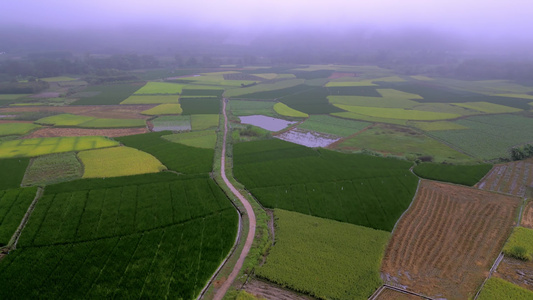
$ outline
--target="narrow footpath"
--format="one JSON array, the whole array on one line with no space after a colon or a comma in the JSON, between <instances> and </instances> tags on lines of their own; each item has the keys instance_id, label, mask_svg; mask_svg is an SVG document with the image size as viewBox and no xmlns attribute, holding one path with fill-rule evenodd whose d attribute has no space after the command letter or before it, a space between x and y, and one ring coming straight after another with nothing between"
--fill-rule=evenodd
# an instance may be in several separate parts
<instances>
[{"instance_id":1,"label":"narrow footpath","mask_svg":"<svg viewBox=\"0 0 533 300\"><path fill-rule=\"evenodd\" d=\"M224 134L222 150L221 165L221 176L226 185L229 187L234 196L238 198L241 203L245 207L246 213L249 219L249 231L242 251L231 273L221 287L217 291L213 299L216 300L221 300L224 296L229 288L236 278L242 267L243 263L251 248L254 239L256 227L256 218L252 207L246 199L229 181L226 176L226 168L225 164L226 150L226 143L228 128L228 120L226 112L226 104L227 100L223 98L223 110L222 108L224 119Z\"/></svg>"}]
</instances>

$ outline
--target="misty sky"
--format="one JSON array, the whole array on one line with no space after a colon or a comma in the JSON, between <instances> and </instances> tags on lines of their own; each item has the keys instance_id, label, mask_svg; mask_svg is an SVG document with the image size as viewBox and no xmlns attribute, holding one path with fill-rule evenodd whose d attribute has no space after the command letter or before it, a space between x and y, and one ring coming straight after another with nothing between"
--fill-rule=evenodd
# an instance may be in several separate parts
<instances>
[{"instance_id":1,"label":"misty sky","mask_svg":"<svg viewBox=\"0 0 533 300\"><path fill-rule=\"evenodd\" d=\"M215 26L244 29L257 28L301 28L318 27L329 28L365 25L372 25L384 27L413 26L423 26L447 30L462 29L469 32L482 30L487 33L498 33L529 34L533 26L532 14L533 0L375 0L329 0L325 1L303 0L193 0L186 1L176 0L131 0L125 1L101 0L6 0L0 5L0 22L66 28L121 26L133 24L161 25L180 24L207 27Z\"/></svg>"}]
</instances>

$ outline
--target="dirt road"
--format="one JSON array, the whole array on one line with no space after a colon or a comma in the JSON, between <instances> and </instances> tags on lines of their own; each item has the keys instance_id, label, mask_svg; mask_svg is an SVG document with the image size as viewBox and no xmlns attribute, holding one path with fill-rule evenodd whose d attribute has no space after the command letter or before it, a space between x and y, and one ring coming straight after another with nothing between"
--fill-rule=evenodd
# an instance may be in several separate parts
<instances>
[{"instance_id":1,"label":"dirt road","mask_svg":"<svg viewBox=\"0 0 533 300\"><path fill-rule=\"evenodd\" d=\"M213 299L216 300L221 300L231 285L233 283L242 267L243 263L251 248L255 234L256 224L256 218L252 207L246 199L229 181L226 176L225 169L226 142L228 127L228 121L226 113L226 99L223 99L224 130L224 135L222 152L221 163L221 176L225 183L239 200L245 208L249 221L249 231L242 251L233 270L224 283L217 291Z\"/></svg>"}]
</instances>

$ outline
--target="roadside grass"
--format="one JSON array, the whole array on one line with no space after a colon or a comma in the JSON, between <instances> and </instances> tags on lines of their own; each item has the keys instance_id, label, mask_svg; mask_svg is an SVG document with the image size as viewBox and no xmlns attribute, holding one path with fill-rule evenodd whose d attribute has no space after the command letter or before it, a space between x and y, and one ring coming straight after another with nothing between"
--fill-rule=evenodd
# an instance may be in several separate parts
<instances>
[{"instance_id":1,"label":"roadside grass","mask_svg":"<svg viewBox=\"0 0 533 300\"><path fill-rule=\"evenodd\" d=\"M421 163L415 166L413 170L415 174L423 178L440 181L454 183L469 186L473 186L478 182L491 170L492 166L491 164L465 165L453 165L445 164L425 163Z\"/></svg>"},{"instance_id":2,"label":"roadside grass","mask_svg":"<svg viewBox=\"0 0 533 300\"><path fill-rule=\"evenodd\" d=\"M13 140L0 142L0 158L31 157L55 153L87 150L91 149L104 148L118 146L118 142L101 136L83 136L81 137L62 137L36 138L20 140Z\"/></svg>"},{"instance_id":3,"label":"roadside grass","mask_svg":"<svg viewBox=\"0 0 533 300\"><path fill-rule=\"evenodd\" d=\"M264 265L255 270L256 275L291 289L323 299L367 299L382 283L380 276L381 260L391 233L355 225L309 216L298 213L277 209L274 212L276 232L276 243L270 250Z\"/></svg>"},{"instance_id":4,"label":"roadside grass","mask_svg":"<svg viewBox=\"0 0 533 300\"><path fill-rule=\"evenodd\" d=\"M68 152L64 153L60 153L40 156L32 159L27 169L22 182L22 186L40 186L58 183L60 182L69 181L81 178L83 174L83 168L76 156L75 152Z\"/></svg>"},{"instance_id":5,"label":"roadside grass","mask_svg":"<svg viewBox=\"0 0 533 300\"><path fill-rule=\"evenodd\" d=\"M130 147L116 147L112 148L82 151L77 154L84 167L83 178L102 178L135 175L149 173L156 173L166 169L159 160L147 153Z\"/></svg>"}]
</instances>

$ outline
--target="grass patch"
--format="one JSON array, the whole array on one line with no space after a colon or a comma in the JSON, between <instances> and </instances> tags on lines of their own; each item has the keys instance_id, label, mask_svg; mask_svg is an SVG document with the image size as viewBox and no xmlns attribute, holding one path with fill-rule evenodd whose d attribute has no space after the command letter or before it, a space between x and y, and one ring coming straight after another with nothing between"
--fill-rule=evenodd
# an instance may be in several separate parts
<instances>
[{"instance_id":1,"label":"grass patch","mask_svg":"<svg viewBox=\"0 0 533 300\"><path fill-rule=\"evenodd\" d=\"M413 170L415 174L423 178L434 180L454 183L469 186L473 186L478 182L491 170L492 166L491 164L470 165L450 165L446 164L420 163Z\"/></svg>"},{"instance_id":2,"label":"grass patch","mask_svg":"<svg viewBox=\"0 0 533 300\"><path fill-rule=\"evenodd\" d=\"M149 173L156 173L166 169L156 158L149 154L139 150L127 147L116 147L112 148L83 151L77 154L84 166L83 178L101 178L134 175Z\"/></svg>"},{"instance_id":3,"label":"grass patch","mask_svg":"<svg viewBox=\"0 0 533 300\"><path fill-rule=\"evenodd\" d=\"M300 118L306 118L310 116L307 114L291 108L288 106L282 103L276 103L273 107L273 108L277 114L284 116Z\"/></svg>"},{"instance_id":4,"label":"grass patch","mask_svg":"<svg viewBox=\"0 0 533 300\"><path fill-rule=\"evenodd\" d=\"M135 148L148 153L154 156L169 169L186 174L208 173L212 171L214 153L214 149L204 149L193 147L171 142L160 137L171 133L170 132L158 132L115 138L126 146Z\"/></svg>"},{"instance_id":5,"label":"grass patch","mask_svg":"<svg viewBox=\"0 0 533 300\"><path fill-rule=\"evenodd\" d=\"M117 146L118 142L109 139L101 136L84 136L80 137L62 137L36 138L20 140L15 140L0 142L0 158L31 157L49 154L102 148Z\"/></svg>"},{"instance_id":6,"label":"grass patch","mask_svg":"<svg viewBox=\"0 0 533 300\"><path fill-rule=\"evenodd\" d=\"M318 298L331 299L366 299L381 285L380 270L381 259L391 233L363 227L310 216L292 212L276 209L274 213L276 230L276 243L270 250L265 264L256 270L256 275L292 289Z\"/></svg>"},{"instance_id":7,"label":"grass patch","mask_svg":"<svg viewBox=\"0 0 533 300\"><path fill-rule=\"evenodd\" d=\"M174 115L181 114L183 111L180 104L161 104L153 108L146 110L142 112L141 113L145 115Z\"/></svg>"},{"instance_id":8,"label":"grass patch","mask_svg":"<svg viewBox=\"0 0 533 300\"><path fill-rule=\"evenodd\" d=\"M183 110L183 114L187 115L200 114L216 114L220 113L221 99L219 98L187 98L183 97L180 99L180 103Z\"/></svg>"},{"instance_id":9,"label":"grass patch","mask_svg":"<svg viewBox=\"0 0 533 300\"><path fill-rule=\"evenodd\" d=\"M82 97L78 100L71 104L73 105L118 105L141 87L138 83L130 83L128 84L100 85L87 87L81 94L82 95L75 94L71 97Z\"/></svg>"},{"instance_id":10,"label":"grass patch","mask_svg":"<svg viewBox=\"0 0 533 300\"><path fill-rule=\"evenodd\" d=\"M363 129L371 124L366 122L355 121L332 117L327 115L311 115L308 119L298 126L299 128L338 136L346 137L351 135Z\"/></svg>"},{"instance_id":11,"label":"grass patch","mask_svg":"<svg viewBox=\"0 0 533 300\"><path fill-rule=\"evenodd\" d=\"M219 115L217 114L193 114L195 115L191 115L191 129L194 130L203 130L215 127L218 127L219 121Z\"/></svg>"},{"instance_id":12,"label":"grass patch","mask_svg":"<svg viewBox=\"0 0 533 300\"><path fill-rule=\"evenodd\" d=\"M20 135L24 135L35 129L39 128L41 126L29 123L1 123L0 126L0 136Z\"/></svg>"},{"instance_id":13,"label":"grass patch","mask_svg":"<svg viewBox=\"0 0 533 300\"><path fill-rule=\"evenodd\" d=\"M480 300L504 300L527 299L533 299L533 292L519 286L511 283L499 278L491 277L486 283L483 288L478 298Z\"/></svg>"},{"instance_id":14,"label":"grass patch","mask_svg":"<svg viewBox=\"0 0 533 300\"><path fill-rule=\"evenodd\" d=\"M35 197L37 189L35 188L17 188L19 189L4 190L0 190L0 246L7 245L12 236L15 232L19 225L28 208Z\"/></svg>"},{"instance_id":15,"label":"grass patch","mask_svg":"<svg viewBox=\"0 0 533 300\"><path fill-rule=\"evenodd\" d=\"M161 82L147 82L144 86L137 90L134 94L137 95L141 95L145 94L145 95L168 94L181 94L182 90L185 85L181 84Z\"/></svg>"},{"instance_id":16,"label":"grass patch","mask_svg":"<svg viewBox=\"0 0 533 300\"><path fill-rule=\"evenodd\" d=\"M177 95L133 95L119 103L122 104L177 104L178 102L179 96Z\"/></svg>"},{"instance_id":17,"label":"grass patch","mask_svg":"<svg viewBox=\"0 0 533 300\"><path fill-rule=\"evenodd\" d=\"M32 159L22 181L22 185L27 186L40 186L58 183L60 182L69 181L81 178L83 174L83 169L74 152L68 152L66 153L62 153L40 156Z\"/></svg>"},{"instance_id":18,"label":"grass patch","mask_svg":"<svg viewBox=\"0 0 533 300\"><path fill-rule=\"evenodd\" d=\"M519 259L528 261L532 260L533 256L533 229L522 227L515 227L513 232L509 239L505 245L503 251L505 255L513 257Z\"/></svg>"},{"instance_id":19,"label":"grass patch","mask_svg":"<svg viewBox=\"0 0 533 300\"><path fill-rule=\"evenodd\" d=\"M214 149L216 143L217 137L215 130L206 130L202 131L198 131L188 132L163 136L161 137L169 141L193 147L212 149Z\"/></svg>"},{"instance_id":20,"label":"grass patch","mask_svg":"<svg viewBox=\"0 0 533 300\"><path fill-rule=\"evenodd\" d=\"M501 113L510 113L522 111L522 109L515 108L497 104L486 102L468 102L464 103L453 103L453 106L454 105L471 109L486 113L494 114Z\"/></svg>"}]
</instances>

